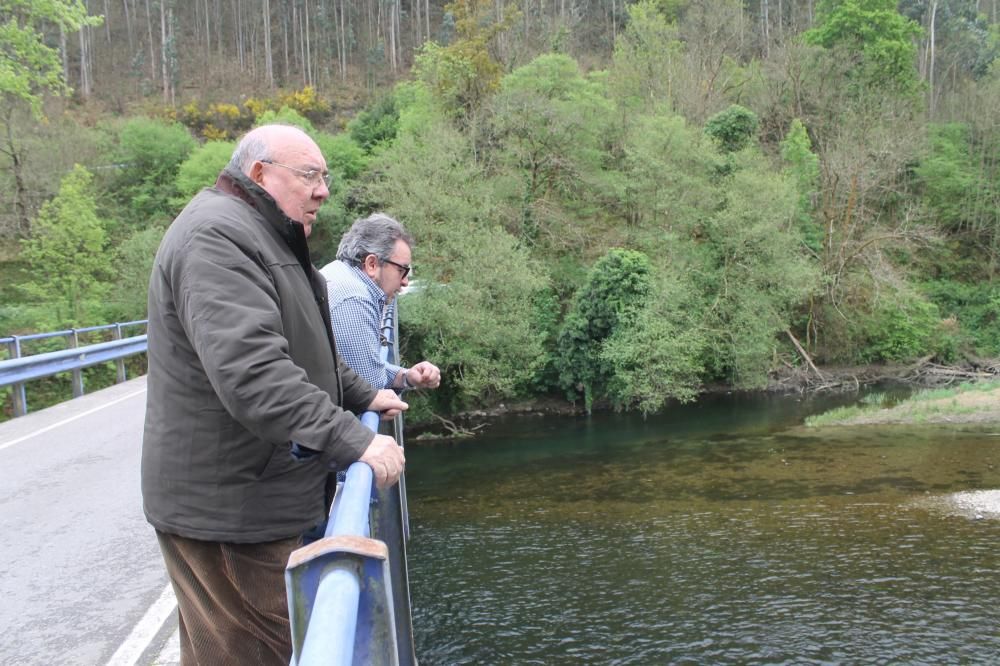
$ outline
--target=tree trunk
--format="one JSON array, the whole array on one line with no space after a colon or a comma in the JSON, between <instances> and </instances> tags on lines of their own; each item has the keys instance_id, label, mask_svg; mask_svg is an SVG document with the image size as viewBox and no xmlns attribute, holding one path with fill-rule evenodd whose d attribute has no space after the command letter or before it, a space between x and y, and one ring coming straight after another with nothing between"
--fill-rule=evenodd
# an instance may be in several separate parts
<instances>
[{"instance_id":1,"label":"tree trunk","mask_svg":"<svg viewBox=\"0 0 1000 666\"><path fill-rule=\"evenodd\" d=\"M87 55L88 51L87 44L87 28L82 26L79 32L79 82L78 93L85 98L89 97L90 92L90 88L87 70L87 65L88 59Z\"/></svg>"},{"instance_id":2,"label":"tree trunk","mask_svg":"<svg viewBox=\"0 0 1000 666\"><path fill-rule=\"evenodd\" d=\"M160 0L161 48L161 68L163 100L165 104L172 104L173 100L173 93L170 74L170 56L168 52L170 48L168 33L168 14L167 0Z\"/></svg>"},{"instance_id":3,"label":"tree trunk","mask_svg":"<svg viewBox=\"0 0 1000 666\"><path fill-rule=\"evenodd\" d=\"M20 236L25 237L30 234L30 221L28 209L28 190L24 178L24 166L22 156L22 151L15 142L13 130L13 107L8 107L5 111L4 122L6 130L6 147L0 151L8 155L11 161L11 171L14 178L14 193L15 233Z\"/></svg>"},{"instance_id":4,"label":"tree trunk","mask_svg":"<svg viewBox=\"0 0 1000 666\"><path fill-rule=\"evenodd\" d=\"M342 3L333 2L333 14L334 34L335 48L337 59L337 66L339 71L343 73L343 64L345 55L342 50L341 32L342 28L342 19L341 15L342 9Z\"/></svg>"},{"instance_id":5,"label":"tree trunk","mask_svg":"<svg viewBox=\"0 0 1000 666\"><path fill-rule=\"evenodd\" d=\"M928 109L929 117L933 119L935 115L935 95L934 80L935 58L935 33L936 13L938 5L937 0L932 0L929 30L929 63L928 70L929 96Z\"/></svg>"},{"instance_id":6,"label":"tree trunk","mask_svg":"<svg viewBox=\"0 0 1000 666\"><path fill-rule=\"evenodd\" d=\"M286 12L282 12L282 29L283 51L283 70L284 74L283 78L283 82L287 82L290 78L289 45L288 30L289 20Z\"/></svg>"},{"instance_id":7,"label":"tree trunk","mask_svg":"<svg viewBox=\"0 0 1000 666\"><path fill-rule=\"evenodd\" d=\"M149 43L150 59L150 78L155 81L157 72L155 54L155 50L152 26L152 14L149 0L145 0L147 31Z\"/></svg>"},{"instance_id":8,"label":"tree trunk","mask_svg":"<svg viewBox=\"0 0 1000 666\"><path fill-rule=\"evenodd\" d=\"M69 82L68 48L67 39L64 28L60 27L60 54L62 66L63 80Z\"/></svg>"},{"instance_id":9,"label":"tree trunk","mask_svg":"<svg viewBox=\"0 0 1000 666\"><path fill-rule=\"evenodd\" d=\"M90 26L82 26L79 31L80 55L80 83L79 94L85 98L89 98L92 93L92 69L91 46L91 30ZM89 15L89 3L85 2L84 6Z\"/></svg>"},{"instance_id":10,"label":"tree trunk","mask_svg":"<svg viewBox=\"0 0 1000 666\"><path fill-rule=\"evenodd\" d=\"M304 59L306 71L306 85L313 85L312 59L309 19L310 13L309 4L309 0L304 0L303 15L304 13Z\"/></svg>"},{"instance_id":11,"label":"tree trunk","mask_svg":"<svg viewBox=\"0 0 1000 666\"><path fill-rule=\"evenodd\" d=\"M106 40L109 45L112 43L111 32L110 24L111 26L110 15L109 0L104 0L103 4L104 12L104 23L106 30Z\"/></svg>"},{"instance_id":12,"label":"tree trunk","mask_svg":"<svg viewBox=\"0 0 1000 666\"><path fill-rule=\"evenodd\" d=\"M203 0L203 4L205 20L205 56L204 63L202 67L203 81L207 86L210 77L211 65L211 42L212 24L208 0Z\"/></svg>"},{"instance_id":13,"label":"tree trunk","mask_svg":"<svg viewBox=\"0 0 1000 666\"><path fill-rule=\"evenodd\" d=\"M761 7L761 23L763 46L763 52L766 58L769 56L769 5L768 0L762 0Z\"/></svg>"},{"instance_id":14,"label":"tree trunk","mask_svg":"<svg viewBox=\"0 0 1000 666\"><path fill-rule=\"evenodd\" d=\"M269 87L273 89L275 86L271 45L271 25L270 0L263 0L264 39L265 53L265 69Z\"/></svg>"},{"instance_id":15,"label":"tree trunk","mask_svg":"<svg viewBox=\"0 0 1000 666\"><path fill-rule=\"evenodd\" d=\"M129 58L133 57L134 46L133 29L129 7L129 0L123 0L123 7L129 50Z\"/></svg>"},{"instance_id":16,"label":"tree trunk","mask_svg":"<svg viewBox=\"0 0 1000 666\"><path fill-rule=\"evenodd\" d=\"M777 24L779 35L779 39L780 43L784 43L783 24L783 4L782 0L778 0L778 15Z\"/></svg>"},{"instance_id":17,"label":"tree trunk","mask_svg":"<svg viewBox=\"0 0 1000 666\"><path fill-rule=\"evenodd\" d=\"M347 28L348 24L346 14L347 8L344 0L341 0L341 8L340 17L341 21L340 32L340 38L342 42L342 46L343 58L341 64L341 73L343 82L347 80L348 64L347 35Z\"/></svg>"},{"instance_id":18,"label":"tree trunk","mask_svg":"<svg viewBox=\"0 0 1000 666\"><path fill-rule=\"evenodd\" d=\"M398 0L394 0L390 8L388 17L389 21L389 32L388 36L390 68L394 74L397 69L397 40L398 18Z\"/></svg>"}]
</instances>

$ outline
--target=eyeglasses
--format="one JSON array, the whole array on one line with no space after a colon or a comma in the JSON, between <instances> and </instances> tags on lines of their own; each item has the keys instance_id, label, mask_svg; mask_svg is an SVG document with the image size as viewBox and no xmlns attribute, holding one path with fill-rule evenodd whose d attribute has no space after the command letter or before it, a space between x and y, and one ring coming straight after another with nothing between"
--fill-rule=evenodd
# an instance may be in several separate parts
<instances>
[{"instance_id":1,"label":"eyeglasses","mask_svg":"<svg viewBox=\"0 0 1000 666\"><path fill-rule=\"evenodd\" d=\"M405 279L411 272L413 267L410 265L406 265L398 263L388 259L380 259L383 263L387 263L392 265L399 269L401 273L401 279Z\"/></svg>"},{"instance_id":2,"label":"eyeglasses","mask_svg":"<svg viewBox=\"0 0 1000 666\"><path fill-rule=\"evenodd\" d=\"M306 183L314 187L319 185L321 181L328 187L331 183L332 177L329 172L324 173L318 170L314 169L305 170L284 164L275 162L271 160L265 159L260 161L265 164L277 166L291 170L299 174Z\"/></svg>"}]
</instances>

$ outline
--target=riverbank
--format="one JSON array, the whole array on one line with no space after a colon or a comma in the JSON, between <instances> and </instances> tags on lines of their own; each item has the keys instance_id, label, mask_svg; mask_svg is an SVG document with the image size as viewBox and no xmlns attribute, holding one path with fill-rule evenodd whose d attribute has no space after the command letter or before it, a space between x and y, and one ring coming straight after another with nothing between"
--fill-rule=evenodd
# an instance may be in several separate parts
<instances>
[{"instance_id":1,"label":"riverbank","mask_svg":"<svg viewBox=\"0 0 1000 666\"><path fill-rule=\"evenodd\" d=\"M1000 359L968 359L960 364L945 366L931 362L929 357L909 364L885 364L858 366L784 367L771 373L767 385L760 390L775 393L817 393L827 391L856 391L868 386L891 383L921 388L933 388L965 381L1000 381ZM491 407L467 411L445 418L435 415L435 421L411 425L411 440L420 441L469 438L489 427L491 421L504 416L514 414L530 416L587 414L581 401L576 403L550 396L500 403ZM942 420L926 420L918 422L1000 422L1000 393L996 393L996 406L978 405L979 411L973 411L974 405L959 405L952 413L936 415L926 414L921 418L938 418ZM915 422L916 415L904 416L903 409L881 417L900 420L877 421L880 404L871 406L868 423L884 422L893 423ZM739 391L729 384L714 383L702 387L701 396ZM598 403L594 411L611 409L609 405ZM855 416L853 412L843 417ZM931 411L937 407L927 406Z\"/></svg>"},{"instance_id":2,"label":"riverbank","mask_svg":"<svg viewBox=\"0 0 1000 666\"><path fill-rule=\"evenodd\" d=\"M987 382L963 384L953 388L924 389L897 404L886 404L885 394L874 394L866 398L863 405L843 407L806 419L807 427L853 425L894 424L919 424L1000 423L1000 380L995 379Z\"/></svg>"}]
</instances>

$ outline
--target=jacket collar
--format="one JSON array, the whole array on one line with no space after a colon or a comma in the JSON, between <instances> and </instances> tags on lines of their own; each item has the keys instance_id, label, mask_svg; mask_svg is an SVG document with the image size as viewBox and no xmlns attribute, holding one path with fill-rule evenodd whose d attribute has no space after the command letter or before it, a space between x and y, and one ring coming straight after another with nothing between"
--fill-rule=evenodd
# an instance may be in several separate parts
<instances>
[{"instance_id":1,"label":"jacket collar","mask_svg":"<svg viewBox=\"0 0 1000 666\"><path fill-rule=\"evenodd\" d=\"M240 199L259 212L278 233L293 252L307 274L312 273L312 264L307 241L303 225L291 219L281 211L272 196L241 171L226 167L218 177L215 186L218 190Z\"/></svg>"}]
</instances>

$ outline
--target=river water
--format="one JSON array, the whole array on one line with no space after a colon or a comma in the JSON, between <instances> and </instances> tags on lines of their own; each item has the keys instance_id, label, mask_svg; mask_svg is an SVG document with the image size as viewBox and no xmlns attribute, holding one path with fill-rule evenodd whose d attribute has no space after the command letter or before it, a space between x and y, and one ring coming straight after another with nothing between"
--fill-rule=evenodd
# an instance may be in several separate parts
<instances>
[{"instance_id":1,"label":"river water","mask_svg":"<svg viewBox=\"0 0 1000 666\"><path fill-rule=\"evenodd\" d=\"M948 511L949 493L1000 488L1000 428L961 426L804 429L803 417L849 401L846 397L800 400L793 397L730 395L707 398L647 419L634 415L604 414L588 417L519 416L496 423L481 437L461 443L407 446L407 479L411 524L409 555L414 630L420 664L891 664L1000 663L1000 520L994 515Z\"/></svg>"}]
</instances>

